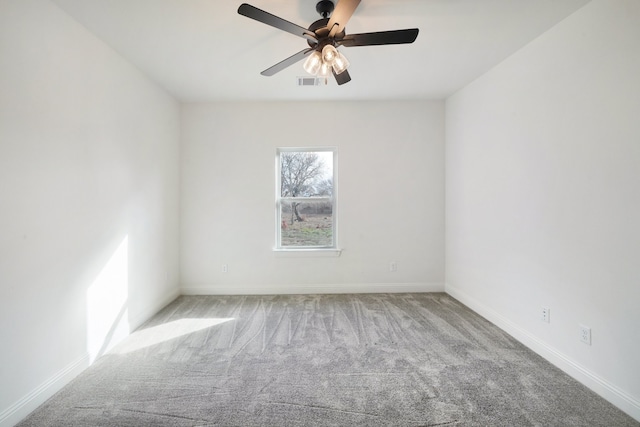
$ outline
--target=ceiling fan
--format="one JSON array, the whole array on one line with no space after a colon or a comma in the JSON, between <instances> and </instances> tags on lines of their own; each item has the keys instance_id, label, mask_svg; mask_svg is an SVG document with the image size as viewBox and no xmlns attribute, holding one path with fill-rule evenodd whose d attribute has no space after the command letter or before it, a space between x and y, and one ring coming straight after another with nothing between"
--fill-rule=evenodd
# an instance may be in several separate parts
<instances>
[{"instance_id":1,"label":"ceiling fan","mask_svg":"<svg viewBox=\"0 0 640 427\"><path fill-rule=\"evenodd\" d=\"M309 47L261 72L265 76L271 76L296 63L306 58L304 69L311 74L326 78L329 74L333 74L339 86L352 80L347 70L350 62L336 49L341 46L347 47L414 43L420 29L410 29L354 34L346 34L345 27L358 6L361 0L339 0L335 6L332 0L320 0L316 6L316 11L323 17L306 28L299 26L267 12L245 3L239 7L238 13L242 15L284 31L306 39Z\"/></svg>"}]
</instances>

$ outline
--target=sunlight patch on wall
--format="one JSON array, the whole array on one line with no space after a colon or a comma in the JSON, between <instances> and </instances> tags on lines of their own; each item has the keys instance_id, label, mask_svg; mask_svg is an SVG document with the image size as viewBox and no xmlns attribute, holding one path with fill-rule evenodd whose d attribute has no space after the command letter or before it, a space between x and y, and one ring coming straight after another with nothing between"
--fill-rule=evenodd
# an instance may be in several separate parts
<instances>
[{"instance_id":1,"label":"sunlight patch on wall","mask_svg":"<svg viewBox=\"0 0 640 427\"><path fill-rule=\"evenodd\" d=\"M234 318L185 318L137 331L112 351L115 354L124 354L139 350L148 347L218 325L234 320Z\"/></svg>"},{"instance_id":2,"label":"sunlight patch on wall","mask_svg":"<svg viewBox=\"0 0 640 427\"><path fill-rule=\"evenodd\" d=\"M91 364L98 357L103 354L130 333L128 317L128 235L123 240L87 291L87 349Z\"/></svg>"}]
</instances>

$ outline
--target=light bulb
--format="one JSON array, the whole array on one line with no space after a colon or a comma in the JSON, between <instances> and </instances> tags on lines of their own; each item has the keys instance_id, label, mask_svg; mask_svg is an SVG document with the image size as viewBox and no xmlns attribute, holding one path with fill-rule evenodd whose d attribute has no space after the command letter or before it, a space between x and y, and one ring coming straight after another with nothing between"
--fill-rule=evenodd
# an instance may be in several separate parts
<instances>
[{"instance_id":1,"label":"light bulb","mask_svg":"<svg viewBox=\"0 0 640 427\"><path fill-rule=\"evenodd\" d=\"M331 73L331 65L326 62L322 62L322 63L318 72L318 76L321 77L325 78L329 76Z\"/></svg>"},{"instance_id":2,"label":"light bulb","mask_svg":"<svg viewBox=\"0 0 640 427\"><path fill-rule=\"evenodd\" d=\"M335 73L336 74L340 74L346 70L349 66L350 64L346 57L342 54L339 51L338 54L333 63L333 69Z\"/></svg>"},{"instance_id":3,"label":"light bulb","mask_svg":"<svg viewBox=\"0 0 640 427\"><path fill-rule=\"evenodd\" d=\"M338 55L338 52L335 47L329 44L322 49L322 60L330 65L332 65Z\"/></svg>"},{"instance_id":4,"label":"light bulb","mask_svg":"<svg viewBox=\"0 0 640 427\"><path fill-rule=\"evenodd\" d=\"M319 51L314 51L306 60L303 66L304 70L308 73L312 75L316 75L322 64L322 57Z\"/></svg>"}]
</instances>

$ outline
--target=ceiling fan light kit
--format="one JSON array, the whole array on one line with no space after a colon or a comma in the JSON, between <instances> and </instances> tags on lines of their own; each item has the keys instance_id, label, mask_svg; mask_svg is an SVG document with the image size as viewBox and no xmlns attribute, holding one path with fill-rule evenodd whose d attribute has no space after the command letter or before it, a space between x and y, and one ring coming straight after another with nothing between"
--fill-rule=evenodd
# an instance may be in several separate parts
<instances>
[{"instance_id":1,"label":"ceiling fan light kit","mask_svg":"<svg viewBox=\"0 0 640 427\"><path fill-rule=\"evenodd\" d=\"M336 74L340 74L345 71L350 65L349 60L348 62L347 58L341 53L339 51L337 56L334 60L332 64L333 69Z\"/></svg>"},{"instance_id":2,"label":"ceiling fan light kit","mask_svg":"<svg viewBox=\"0 0 640 427\"><path fill-rule=\"evenodd\" d=\"M319 70L317 74L318 77L326 78L330 75L331 71L331 67L328 63L324 62L321 65Z\"/></svg>"},{"instance_id":3,"label":"ceiling fan light kit","mask_svg":"<svg viewBox=\"0 0 640 427\"><path fill-rule=\"evenodd\" d=\"M346 57L341 53L331 44L328 44L323 47L322 52L314 50L305 61L303 65L304 70L308 73L315 76L326 78L331 74L331 69L337 75L341 74L346 71L350 64Z\"/></svg>"},{"instance_id":4,"label":"ceiling fan light kit","mask_svg":"<svg viewBox=\"0 0 640 427\"><path fill-rule=\"evenodd\" d=\"M304 70L309 74L314 75L318 73L323 62L322 59L322 55L317 51L313 51L309 57L305 61L303 65Z\"/></svg>"},{"instance_id":5,"label":"ceiling fan light kit","mask_svg":"<svg viewBox=\"0 0 640 427\"><path fill-rule=\"evenodd\" d=\"M284 31L306 39L310 46L265 70L261 74L269 77L306 58L303 67L306 72L312 75L325 78L333 74L339 86L352 80L347 70L350 64L346 57L337 48L341 46L347 47L413 43L416 39L419 32L418 28L346 35L345 28L346 24L357 8L361 0L340 0L335 4L329 0L320 0L316 6L316 11L323 17L306 28L297 25L243 2L237 12L242 15Z\"/></svg>"}]
</instances>

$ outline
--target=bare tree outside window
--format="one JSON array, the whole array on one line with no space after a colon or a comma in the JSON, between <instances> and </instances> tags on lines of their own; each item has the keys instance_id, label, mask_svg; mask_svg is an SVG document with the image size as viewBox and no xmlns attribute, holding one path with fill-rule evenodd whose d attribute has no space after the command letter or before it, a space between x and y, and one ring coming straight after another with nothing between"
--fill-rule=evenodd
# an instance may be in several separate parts
<instances>
[{"instance_id":1,"label":"bare tree outside window","mask_svg":"<svg viewBox=\"0 0 640 427\"><path fill-rule=\"evenodd\" d=\"M334 184L333 167L334 151L321 151L285 150L279 150L278 162L279 172L278 223L278 237L279 247L286 248L302 248L335 247L334 234L335 230L334 217Z\"/></svg>"}]
</instances>

